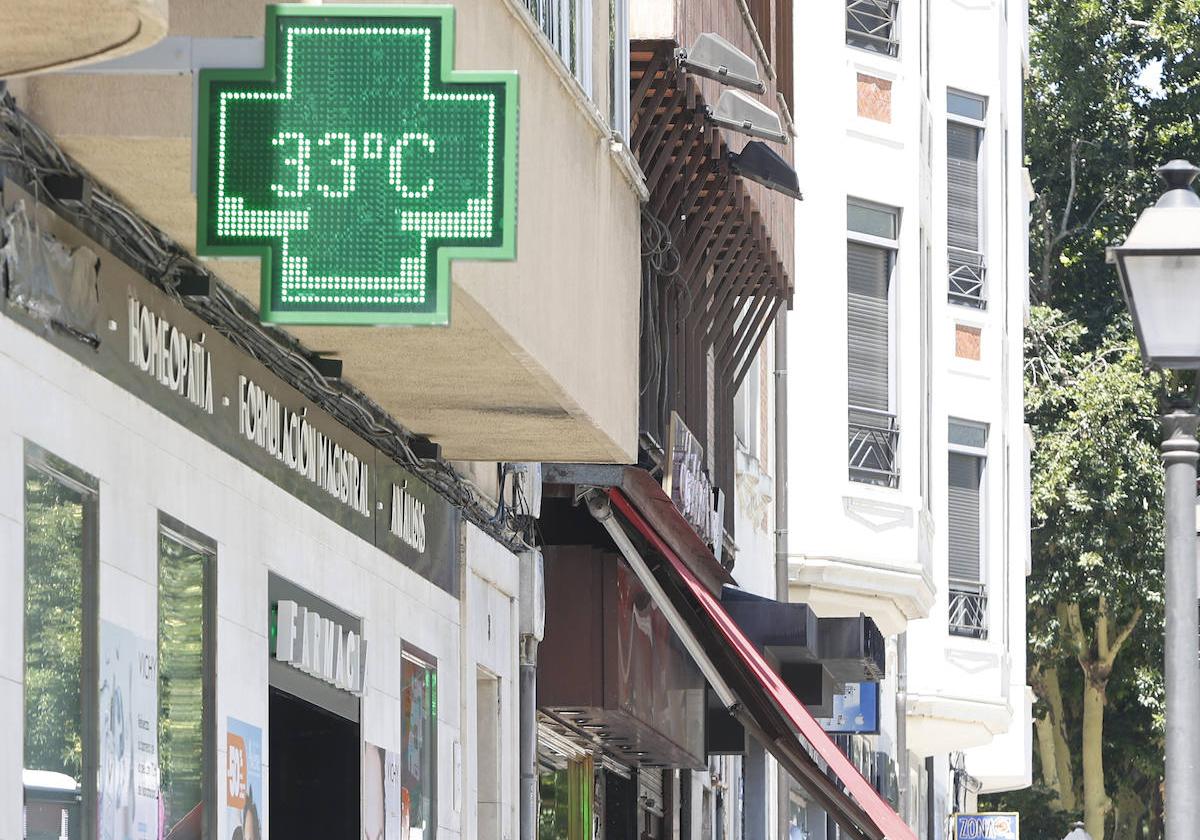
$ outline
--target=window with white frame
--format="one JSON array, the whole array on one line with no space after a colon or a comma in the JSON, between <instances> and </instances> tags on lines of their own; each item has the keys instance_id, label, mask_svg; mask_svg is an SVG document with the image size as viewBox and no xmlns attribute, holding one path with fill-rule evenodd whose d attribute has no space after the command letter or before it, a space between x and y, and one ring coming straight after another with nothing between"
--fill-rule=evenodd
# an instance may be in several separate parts
<instances>
[{"instance_id":1,"label":"window with white frame","mask_svg":"<svg viewBox=\"0 0 1200 840\"><path fill-rule=\"evenodd\" d=\"M987 103L984 97L952 90L947 90L947 233L948 255L948 298L951 302L981 308L986 305L985 289L986 265L983 251L982 170L984 127Z\"/></svg>"},{"instance_id":2,"label":"window with white frame","mask_svg":"<svg viewBox=\"0 0 1200 840\"><path fill-rule=\"evenodd\" d=\"M846 42L849 46L880 53L893 57L897 57L899 47L897 22L898 0L846 0Z\"/></svg>"},{"instance_id":3,"label":"window with white frame","mask_svg":"<svg viewBox=\"0 0 1200 840\"><path fill-rule=\"evenodd\" d=\"M852 199L847 204L847 369L849 424L849 476L852 480L892 487L898 486L897 442L898 432L892 394L892 278L896 255L899 215L897 209Z\"/></svg>"},{"instance_id":4,"label":"window with white frame","mask_svg":"<svg viewBox=\"0 0 1200 840\"><path fill-rule=\"evenodd\" d=\"M951 419L949 423L948 484L947 511L948 557L949 629L950 634L983 639L987 637L987 593L983 578L984 496L983 492L986 463L987 427L981 424Z\"/></svg>"}]
</instances>

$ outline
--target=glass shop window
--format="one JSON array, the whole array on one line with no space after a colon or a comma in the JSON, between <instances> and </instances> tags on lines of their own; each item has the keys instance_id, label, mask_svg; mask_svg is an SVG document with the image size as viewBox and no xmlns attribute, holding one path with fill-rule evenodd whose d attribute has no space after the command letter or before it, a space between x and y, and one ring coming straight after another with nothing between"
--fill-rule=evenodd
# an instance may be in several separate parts
<instances>
[{"instance_id":1,"label":"glass shop window","mask_svg":"<svg viewBox=\"0 0 1200 840\"><path fill-rule=\"evenodd\" d=\"M175 840L199 840L204 834L204 804L208 798L215 736L213 725L213 678L214 674L212 620L216 550L212 542L162 516L159 533L158 606L160 824L163 836Z\"/></svg>"},{"instance_id":2,"label":"glass shop window","mask_svg":"<svg viewBox=\"0 0 1200 840\"><path fill-rule=\"evenodd\" d=\"M97 638L97 481L31 444L27 446L24 480L24 742L23 747L24 837L28 840L73 840L91 836L95 803L95 757L93 731L84 710L94 708Z\"/></svg>"},{"instance_id":3,"label":"glass shop window","mask_svg":"<svg viewBox=\"0 0 1200 840\"><path fill-rule=\"evenodd\" d=\"M436 665L432 659L406 649L402 657L401 785L401 840L433 840L437 831L436 787L437 709L437 680Z\"/></svg>"},{"instance_id":4,"label":"glass shop window","mask_svg":"<svg viewBox=\"0 0 1200 840\"><path fill-rule=\"evenodd\" d=\"M589 840L592 835L592 811L594 772L592 759L581 754L569 757L543 749L539 754L539 767L538 840Z\"/></svg>"}]
</instances>

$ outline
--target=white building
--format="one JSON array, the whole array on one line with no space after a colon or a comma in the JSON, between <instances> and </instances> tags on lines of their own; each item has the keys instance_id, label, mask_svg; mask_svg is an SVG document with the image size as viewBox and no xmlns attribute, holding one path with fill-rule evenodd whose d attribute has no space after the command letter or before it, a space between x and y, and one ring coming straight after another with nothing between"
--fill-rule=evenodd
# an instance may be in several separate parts
<instances>
[{"instance_id":1,"label":"white building","mask_svg":"<svg viewBox=\"0 0 1200 840\"><path fill-rule=\"evenodd\" d=\"M12 276L13 287L37 292L6 306L0 321L0 374L5 408L0 424L0 639L0 713L9 724L0 737L0 837L160 836L171 830L194 836L260 836L271 821L282 835L316 820L333 833L359 824L360 787L365 827L406 818L404 837L514 836L518 787L500 763L516 763L518 555L476 526L422 480L340 424L319 406L88 238L7 182L4 195L16 263L34 263L42 236L70 244L76 276L97 258L99 348L45 328L35 311L47 301L39 280ZM271 433L272 412L296 429L292 449ZM303 470L324 453L340 468ZM69 808L51 790L64 784ZM183 375L180 347L194 364ZM37 217L32 239L21 228Z\"/></svg>"},{"instance_id":2,"label":"white building","mask_svg":"<svg viewBox=\"0 0 1200 840\"><path fill-rule=\"evenodd\" d=\"M1025 684L1025 578L1028 566L1028 437L1022 423L1022 329L1027 306L1027 180L1022 165L1022 76L1027 64L1026 3L1021 0L848 0L801 6L795 18L797 156L805 200L797 205L797 304L789 315L788 357L789 597L807 603L820 617L867 614L887 638L888 674L880 693L878 734L857 738L867 750L895 762L895 798L922 838L945 837L948 812L973 808L973 793L1019 788L1030 783L1030 696ZM808 825L811 838L825 837L821 819Z\"/></svg>"}]
</instances>

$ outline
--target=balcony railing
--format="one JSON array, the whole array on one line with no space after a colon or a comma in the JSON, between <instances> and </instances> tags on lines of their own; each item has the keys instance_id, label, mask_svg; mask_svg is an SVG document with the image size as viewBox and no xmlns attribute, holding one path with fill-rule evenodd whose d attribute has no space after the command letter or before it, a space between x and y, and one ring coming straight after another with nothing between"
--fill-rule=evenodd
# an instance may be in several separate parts
<instances>
[{"instance_id":1,"label":"balcony railing","mask_svg":"<svg viewBox=\"0 0 1200 840\"><path fill-rule=\"evenodd\" d=\"M846 0L846 43L851 46L882 53L894 57L898 54L898 41L896 37L896 27L898 0Z\"/></svg>"},{"instance_id":2,"label":"balcony railing","mask_svg":"<svg viewBox=\"0 0 1200 840\"><path fill-rule=\"evenodd\" d=\"M984 286L986 271L983 255L975 251L954 247L948 247L948 297L951 302L985 309Z\"/></svg>"},{"instance_id":3,"label":"balcony railing","mask_svg":"<svg viewBox=\"0 0 1200 840\"><path fill-rule=\"evenodd\" d=\"M949 586L949 634L980 639L987 639L987 600L986 587L981 583L951 580Z\"/></svg>"},{"instance_id":4,"label":"balcony railing","mask_svg":"<svg viewBox=\"0 0 1200 840\"><path fill-rule=\"evenodd\" d=\"M591 34L591 21L592 7L591 0L524 0L526 6L570 73L590 92Z\"/></svg>"},{"instance_id":5,"label":"balcony railing","mask_svg":"<svg viewBox=\"0 0 1200 840\"><path fill-rule=\"evenodd\" d=\"M895 416L889 412L866 408L851 406L849 410L848 427L849 438L848 457L850 479L856 481L875 484L894 488L898 486L898 424Z\"/></svg>"}]
</instances>

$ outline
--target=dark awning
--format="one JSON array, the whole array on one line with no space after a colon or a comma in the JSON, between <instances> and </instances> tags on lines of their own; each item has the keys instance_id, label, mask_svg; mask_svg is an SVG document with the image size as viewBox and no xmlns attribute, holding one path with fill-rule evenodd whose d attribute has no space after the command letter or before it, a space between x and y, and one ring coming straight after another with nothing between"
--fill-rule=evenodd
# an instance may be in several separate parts
<instances>
[{"instance_id":1,"label":"dark awning","mask_svg":"<svg viewBox=\"0 0 1200 840\"><path fill-rule=\"evenodd\" d=\"M663 599L663 611L732 715L741 722L851 837L861 840L917 840L913 832L844 755L773 670L714 595L662 537L630 498L617 487L609 486L602 497L597 490L589 505L639 575L647 575L646 588ZM655 552L643 559L623 529L625 524L613 516L615 511Z\"/></svg>"}]
</instances>

